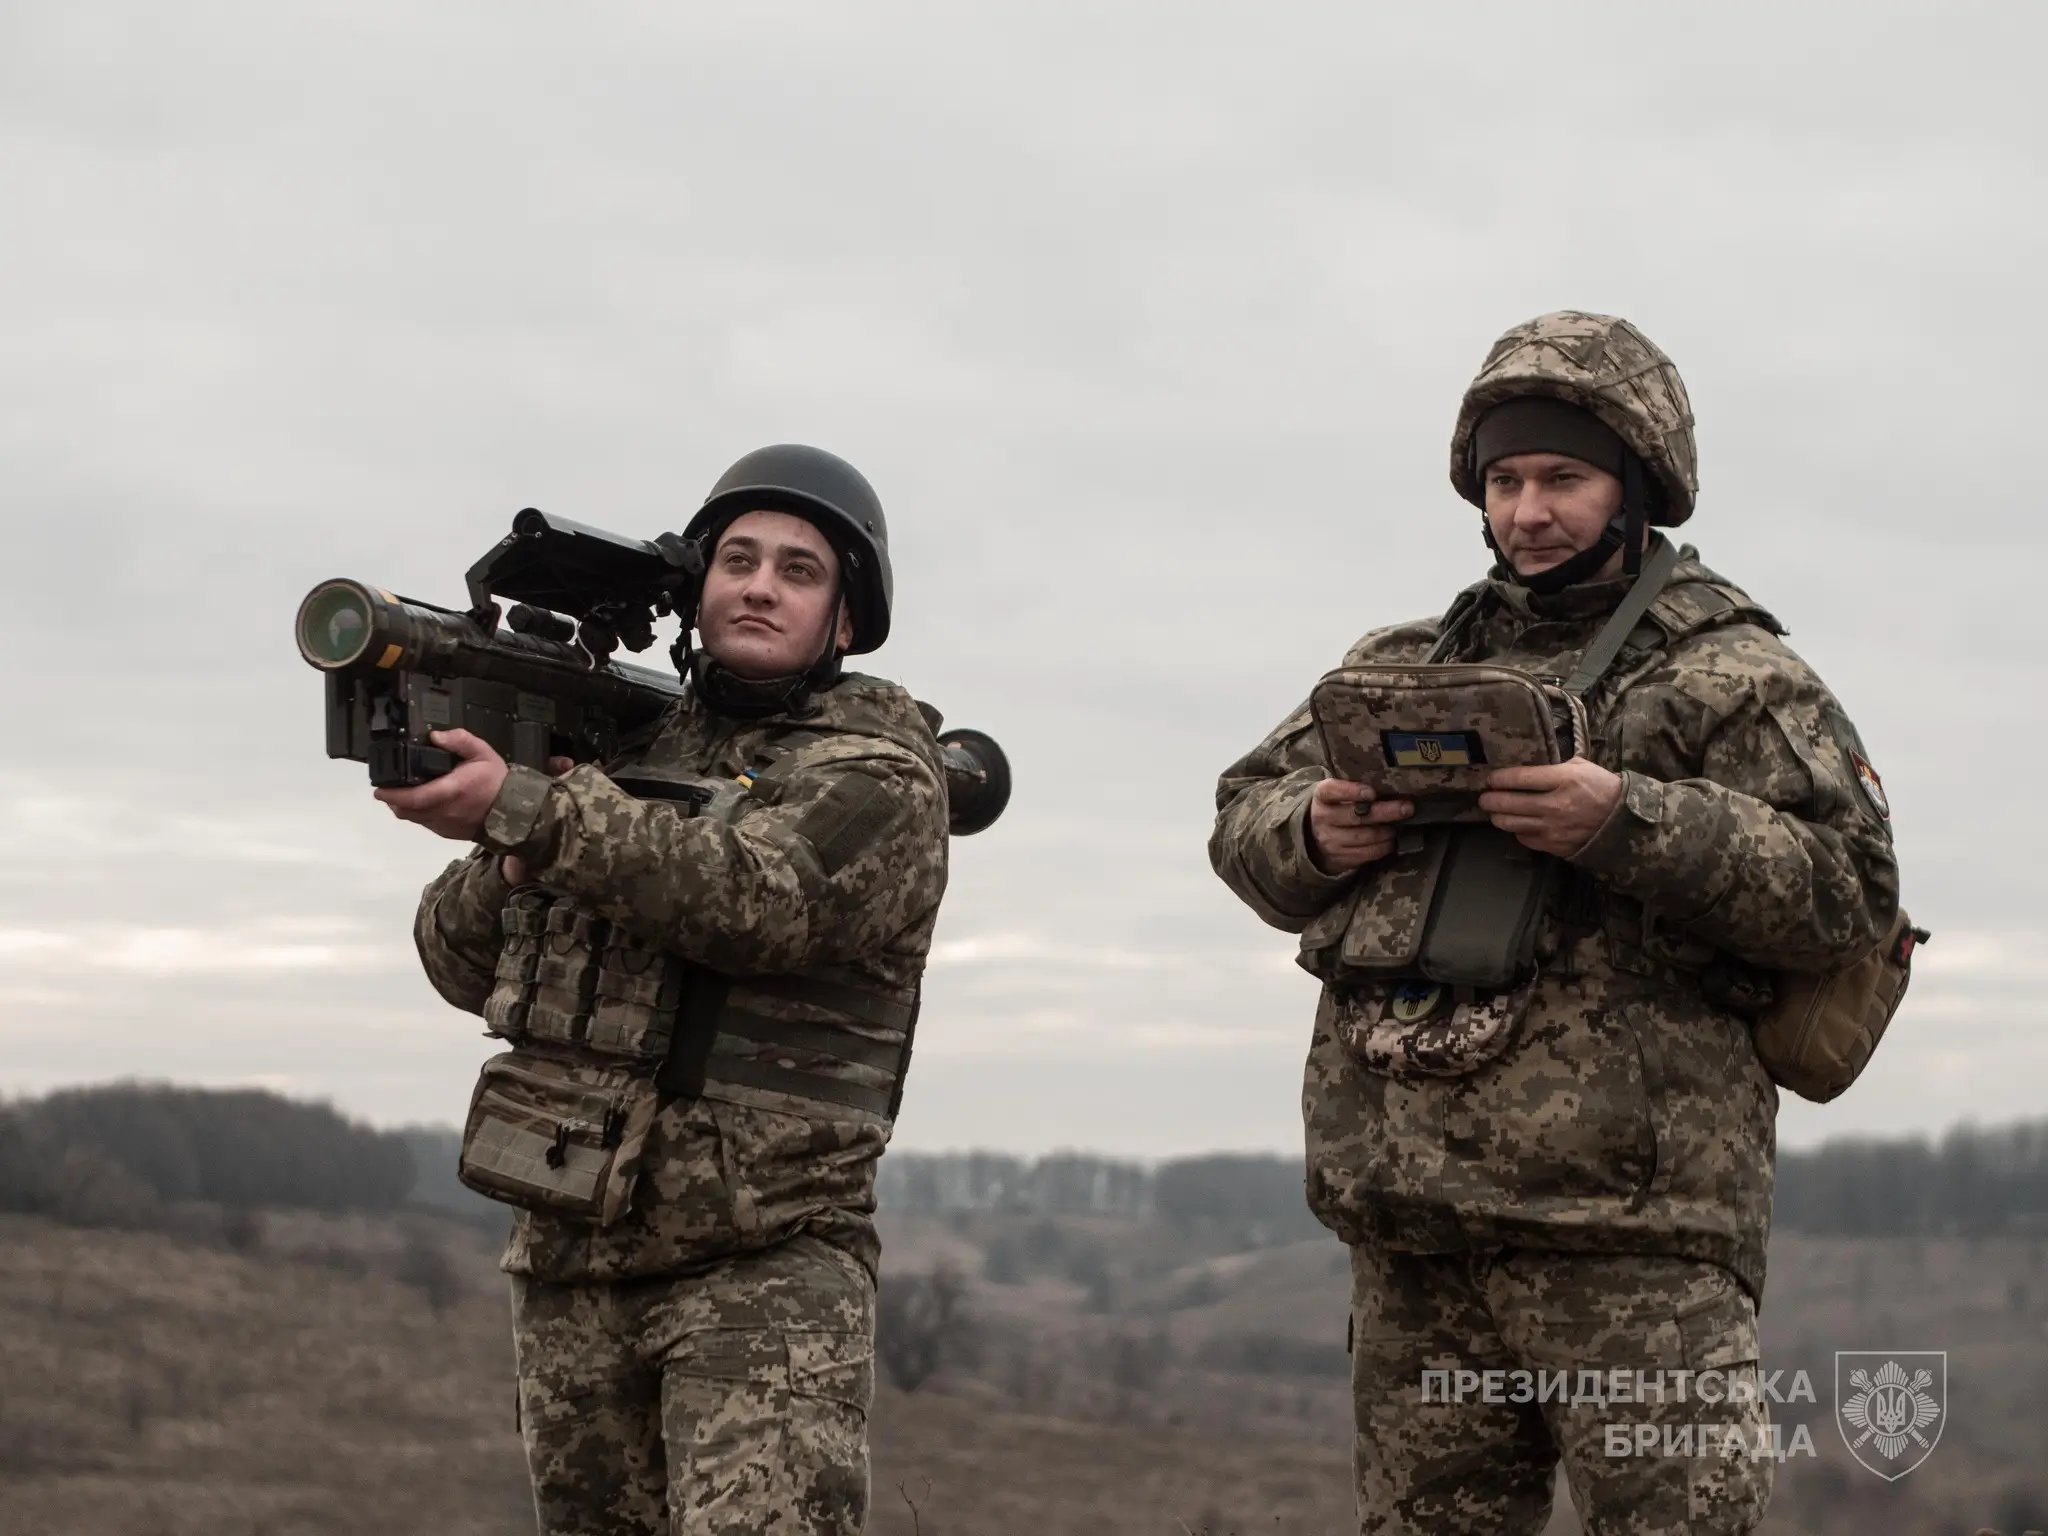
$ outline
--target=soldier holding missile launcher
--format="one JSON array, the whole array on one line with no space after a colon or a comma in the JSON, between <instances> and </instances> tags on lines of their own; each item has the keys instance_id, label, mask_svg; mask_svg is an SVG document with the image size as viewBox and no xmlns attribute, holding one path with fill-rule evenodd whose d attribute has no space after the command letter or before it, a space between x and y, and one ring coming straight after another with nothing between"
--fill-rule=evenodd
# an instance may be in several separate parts
<instances>
[{"instance_id":1,"label":"soldier holding missile launcher","mask_svg":"<svg viewBox=\"0 0 2048 1536\"><path fill-rule=\"evenodd\" d=\"M329 672L329 752L370 759L378 797L400 816L477 847L427 887L415 931L433 985L511 1047L485 1065L464 1132L464 1182L520 1209L504 1265L513 1275L521 1419L542 1532L859 1532L866 1518L877 1236L872 1222L874 1169L900 1102L924 965L947 872L947 831L977 831L1001 812L1009 777L999 749L975 732L935 739L936 717L894 684L842 670L843 657L876 649L888 634L893 581L880 501L851 465L813 448L780 445L747 455L722 477L682 535L642 545L534 515L471 573L472 613L450 614L342 582L316 589L300 614L301 651ZM670 610L684 619L676 656L687 685L610 661L610 641L644 648L649 617ZM525 598L511 634L498 630L494 595Z\"/></svg>"}]
</instances>

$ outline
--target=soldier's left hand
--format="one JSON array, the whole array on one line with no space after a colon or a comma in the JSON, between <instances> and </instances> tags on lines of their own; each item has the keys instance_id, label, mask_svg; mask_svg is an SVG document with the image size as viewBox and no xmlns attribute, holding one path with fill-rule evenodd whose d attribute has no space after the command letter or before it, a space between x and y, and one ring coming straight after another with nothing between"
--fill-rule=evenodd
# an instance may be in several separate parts
<instances>
[{"instance_id":1,"label":"soldier's left hand","mask_svg":"<svg viewBox=\"0 0 2048 1536\"><path fill-rule=\"evenodd\" d=\"M509 886L517 887L527 882L529 872L524 861L516 855L507 854L500 860L500 874ZM571 771L575 765L574 759L566 756L551 756L547 761L547 770L550 775L559 778Z\"/></svg>"},{"instance_id":2,"label":"soldier's left hand","mask_svg":"<svg viewBox=\"0 0 2048 1536\"><path fill-rule=\"evenodd\" d=\"M1496 827L1515 836L1522 844L1537 851L1568 858L1582 850L1608 819L1623 795L1623 779L1588 758L1574 758L1560 764L1499 769L1491 774L1478 802Z\"/></svg>"},{"instance_id":3,"label":"soldier's left hand","mask_svg":"<svg viewBox=\"0 0 2048 1536\"><path fill-rule=\"evenodd\" d=\"M374 797L388 805L396 817L423 825L440 836L459 841L475 841L508 773L507 764L494 748L468 731L458 729L430 732L431 743L450 752L460 760L455 768L430 782L408 788L376 789Z\"/></svg>"}]
</instances>

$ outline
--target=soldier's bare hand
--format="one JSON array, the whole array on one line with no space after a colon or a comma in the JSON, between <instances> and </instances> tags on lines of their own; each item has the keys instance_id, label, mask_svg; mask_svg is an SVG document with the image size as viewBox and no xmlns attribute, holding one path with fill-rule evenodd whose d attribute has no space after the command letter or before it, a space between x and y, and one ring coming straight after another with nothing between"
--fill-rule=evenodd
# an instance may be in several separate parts
<instances>
[{"instance_id":1,"label":"soldier's bare hand","mask_svg":"<svg viewBox=\"0 0 2048 1536\"><path fill-rule=\"evenodd\" d=\"M1310 856L1318 868L1328 875L1344 874L1392 853L1396 839L1396 824L1413 815L1413 802L1395 797L1376 801L1372 790L1360 783L1326 779L1314 787L1307 824Z\"/></svg>"},{"instance_id":2,"label":"soldier's bare hand","mask_svg":"<svg viewBox=\"0 0 2048 1536\"><path fill-rule=\"evenodd\" d=\"M1479 808L1487 813L1493 824L1533 850L1568 858L1582 850L1609 818L1622 796L1623 779L1588 758L1574 758L1560 764L1499 769L1488 777L1488 790L1479 797Z\"/></svg>"},{"instance_id":3,"label":"soldier's bare hand","mask_svg":"<svg viewBox=\"0 0 2048 1536\"><path fill-rule=\"evenodd\" d=\"M515 887L526 884L528 879L528 872L523 860L516 855L507 854L501 859L501 874L508 884ZM573 758L562 756L548 758L547 770L553 777L560 777L568 773L575 765Z\"/></svg>"},{"instance_id":4,"label":"soldier's bare hand","mask_svg":"<svg viewBox=\"0 0 2048 1536\"><path fill-rule=\"evenodd\" d=\"M486 814L497 796L509 769L505 761L490 745L466 730L431 731L430 743L454 754L460 760L453 770L427 783L407 788L376 789L375 798L389 806L396 817L423 825L441 837L474 842L480 835Z\"/></svg>"}]
</instances>

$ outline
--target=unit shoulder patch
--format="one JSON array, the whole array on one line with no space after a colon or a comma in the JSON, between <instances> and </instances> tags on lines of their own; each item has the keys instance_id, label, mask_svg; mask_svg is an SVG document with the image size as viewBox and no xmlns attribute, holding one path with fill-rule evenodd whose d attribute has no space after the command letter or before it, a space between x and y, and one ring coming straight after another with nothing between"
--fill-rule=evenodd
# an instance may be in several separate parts
<instances>
[{"instance_id":1,"label":"unit shoulder patch","mask_svg":"<svg viewBox=\"0 0 2048 1536\"><path fill-rule=\"evenodd\" d=\"M1850 755L1859 786L1880 818L1888 821L1890 817L1889 805L1880 777L1874 768L1862 754L1852 751Z\"/></svg>"},{"instance_id":2,"label":"unit shoulder patch","mask_svg":"<svg viewBox=\"0 0 2048 1536\"><path fill-rule=\"evenodd\" d=\"M1873 814L1889 829L1891 815L1888 798L1880 776L1872 764L1855 726L1839 708L1830 708L1827 713L1827 723L1850 769L1850 774L1862 799Z\"/></svg>"}]
</instances>

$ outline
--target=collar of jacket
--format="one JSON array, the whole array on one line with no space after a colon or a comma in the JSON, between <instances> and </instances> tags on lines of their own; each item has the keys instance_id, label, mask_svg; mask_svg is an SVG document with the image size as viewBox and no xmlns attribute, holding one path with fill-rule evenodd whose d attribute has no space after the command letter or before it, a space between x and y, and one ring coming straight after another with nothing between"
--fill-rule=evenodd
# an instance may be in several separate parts
<instances>
[{"instance_id":1,"label":"collar of jacket","mask_svg":"<svg viewBox=\"0 0 2048 1536\"><path fill-rule=\"evenodd\" d=\"M786 715L796 719L808 718L818 712L818 696L836 686L843 676L837 649L804 672L763 680L742 679L700 649L689 656L691 693L701 706L717 714L741 720L756 721Z\"/></svg>"},{"instance_id":2,"label":"collar of jacket","mask_svg":"<svg viewBox=\"0 0 2048 1536\"><path fill-rule=\"evenodd\" d=\"M1497 566L1484 585L1490 607L1517 615L1524 623L1584 620L1603 617L1614 611L1633 584L1634 577L1625 575L1601 581L1579 583L1552 594L1538 594L1510 580Z\"/></svg>"}]
</instances>

